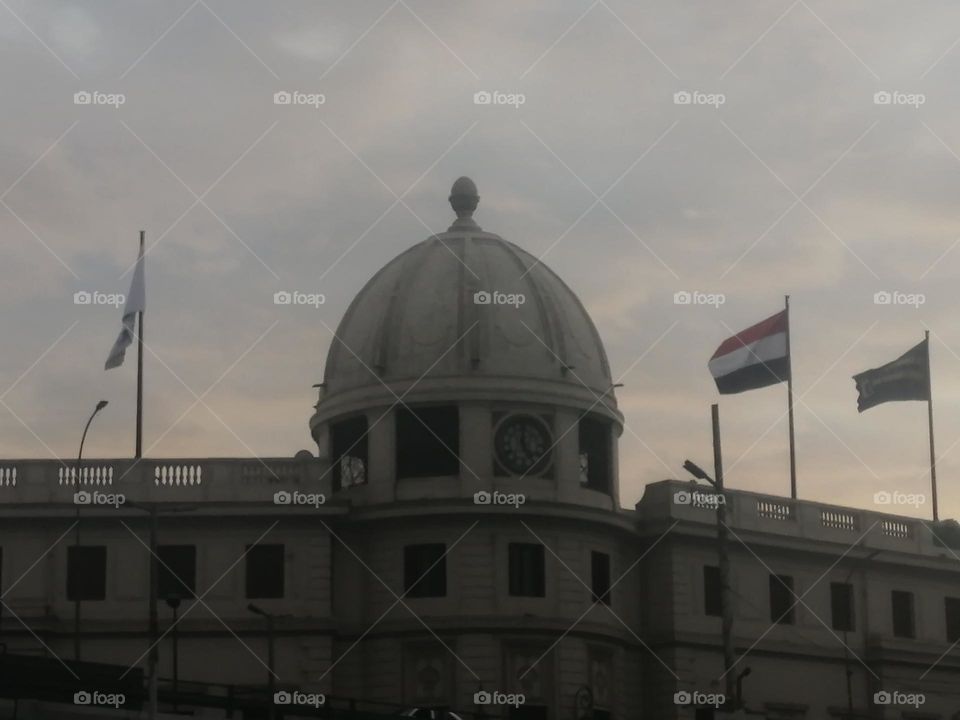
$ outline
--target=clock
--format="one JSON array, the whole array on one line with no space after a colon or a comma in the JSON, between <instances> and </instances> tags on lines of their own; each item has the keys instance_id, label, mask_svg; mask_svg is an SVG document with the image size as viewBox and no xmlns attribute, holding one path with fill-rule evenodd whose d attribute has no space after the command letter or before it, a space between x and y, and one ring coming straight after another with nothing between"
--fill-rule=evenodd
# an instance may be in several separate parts
<instances>
[{"instance_id":1,"label":"clock","mask_svg":"<svg viewBox=\"0 0 960 720\"><path fill-rule=\"evenodd\" d=\"M503 420L496 429L494 440L494 448L496 459L500 466L510 474L521 475L539 474L544 472L550 465L553 442L547 425L540 419L531 415L511 415Z\"/></svg>"}]
</instances>

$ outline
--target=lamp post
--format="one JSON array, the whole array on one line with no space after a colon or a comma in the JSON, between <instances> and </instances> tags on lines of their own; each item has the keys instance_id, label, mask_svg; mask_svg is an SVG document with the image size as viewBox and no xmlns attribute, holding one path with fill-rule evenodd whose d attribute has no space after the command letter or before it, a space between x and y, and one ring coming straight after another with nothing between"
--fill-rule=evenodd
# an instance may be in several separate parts
<instances>
[{"instance_id":1,"label":"lamp post","mask_svg":"<svg viewBox=\"0 0 960 720\"><path fill-rule=\"evenodd\" d=\"M274 662L275 664L275 646L274 623L276 616L269 613L250 602L247 607L249 611L262 617L266 620L267 630L268 652L268 688L269 718L275 718L275 705L274 701L275 681Z\"/></svg>"},{"instance_id":2,"label":"lamp post","mask_svg":"<svg viewBox=\"0 0 960 720\"><path fill-rule=\"evenodd\" d=\"M178 710L178 679L179 675L178 658L178 609L181 603L180 595L170 594L165 597L166 604L171 608L173 614L172 625L172 647L173 679L173 707L175 711Z\"/></svg>"},{"instance_id":3,"label":"lamp post","mask_svg":"<svg viewBox=\"0 0 960 720\"><path fill-rule=\"evenodd\" d=\"M107 400L99 400L88 419L82 434L76 463L73 474L74 486L79 485L83 449L87 433L95 416L109 404ZM73 588L74 596L74 659L79 661L81 657L80 622L81 618L81 601L78 581ZM75 529L74 546L78 548L75 552L79 553L80 539L80 504L75 503ZM80 577L75 574L75 578Z\"/></svg>"},{"instance_id":4,"label":"lamp post","mask_svg":"<svg viewBox=\"0 0 960 720\"><path fill-rule=\"evenodd\" d=\"M844 658L846 681L847 707L847 716L848 720L852 720L855 718L853 700L852 678L853 672L852 665L850 661L850 652L848 642L848 635L849 627L851 623L847 623L843 632ZM865 563L878 555L883 550L879 549L875 549L861 559L860 562ZM848 585L853 573L861 566L855 563L850 569L844 579L844 585ZM865 618L867 613L866 602L866 593L864 589L863 594L864 602L863 613ZM854 596L851 589L851 603L855 603ZM856 616L851 607L851 621Z\"/></svg>"}]
</instances>

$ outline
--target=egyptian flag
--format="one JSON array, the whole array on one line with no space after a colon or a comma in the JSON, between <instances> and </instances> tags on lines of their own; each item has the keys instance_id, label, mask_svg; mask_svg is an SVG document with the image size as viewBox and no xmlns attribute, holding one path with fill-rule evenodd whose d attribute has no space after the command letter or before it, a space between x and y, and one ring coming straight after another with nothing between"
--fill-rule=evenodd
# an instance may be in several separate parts
<instances>
[{"instance_id":1,"label":"egyptian flag","mask_svg":"<svg viewBox=\"0 0 960 720\"><path fill-rule=\"evenodd\" d=\"M784 310L746 329L724 341L717 349L709 361L709 367L720 394L732 394L768 386L788 380L790 375L790 361L788 349L788 311Z\"/></svg>"},{"instance_id":2,"label":"egyptian flag","mask_svg":"<svg viewBox=\"0 0 960 720\"><path fill-rule=\"evenodd\" d=\"M891 401L930 400L929 350L928 339L924 340L896 359L878 368L868 370L853 376L858 392L858 411L861 412L882 403Z\"/></svg>"}]
</instances>

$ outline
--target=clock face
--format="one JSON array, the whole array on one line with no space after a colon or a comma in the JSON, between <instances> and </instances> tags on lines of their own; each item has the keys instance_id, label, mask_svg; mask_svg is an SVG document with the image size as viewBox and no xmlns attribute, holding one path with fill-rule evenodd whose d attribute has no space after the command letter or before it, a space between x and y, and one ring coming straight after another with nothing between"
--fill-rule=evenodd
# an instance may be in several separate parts
<instances>
[{"instance_id":1,"label":"clock face","mask_svg":"<svg viewBox=\"0 0 960 720\"><path fill-rule=\"evenodd\" d=\"M544 422L534 416L526 415L516 415L507 418L497 428L494 440L496 459L505 470L515 475L540 474L550 465L550 453L553 444L550 433Z\"/></svg>"}]
</instances>

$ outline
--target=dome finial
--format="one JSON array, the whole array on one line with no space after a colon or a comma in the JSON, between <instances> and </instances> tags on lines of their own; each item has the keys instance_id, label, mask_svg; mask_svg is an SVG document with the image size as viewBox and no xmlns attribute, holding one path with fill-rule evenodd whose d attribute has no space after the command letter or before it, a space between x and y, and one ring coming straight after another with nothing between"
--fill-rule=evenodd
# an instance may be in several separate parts
<instances>
[{"instance_id":1,"label":"dome finial","mask_svg":"<svg viewBox=\"0 0 960 720\"><path fill-rule=\"evenodd\" d=\"M478 228L472 216L478 205L479 197L475 183L469 177L463 176L455 181L451 189L449 201L458 218L450 228L452 230L462 228Z\"/></svg>"}]
</instances>

